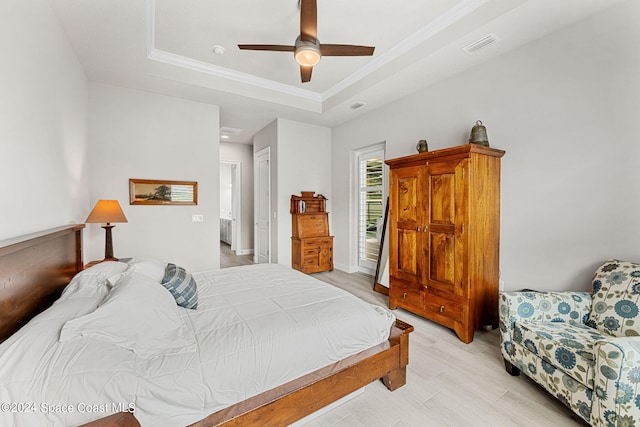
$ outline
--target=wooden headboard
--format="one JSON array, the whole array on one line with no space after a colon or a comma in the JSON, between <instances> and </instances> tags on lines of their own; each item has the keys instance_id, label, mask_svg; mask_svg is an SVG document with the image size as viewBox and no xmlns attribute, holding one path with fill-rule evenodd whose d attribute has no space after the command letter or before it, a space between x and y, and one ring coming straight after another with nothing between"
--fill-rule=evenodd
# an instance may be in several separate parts
<instances>
[{"instance_id":1,"label":"wooden headboard","mask_svg":"<svg viewBox=\"0 0 640 427\"><path fill-rule=\"evenodd\" d=\"M50 306L60 295L73 276L83 268L82 245L82 230L85 224L75 224L52 229L6 240L0 242L0 342L4 341L32 318Z\"/></svg>"}]
</instances>

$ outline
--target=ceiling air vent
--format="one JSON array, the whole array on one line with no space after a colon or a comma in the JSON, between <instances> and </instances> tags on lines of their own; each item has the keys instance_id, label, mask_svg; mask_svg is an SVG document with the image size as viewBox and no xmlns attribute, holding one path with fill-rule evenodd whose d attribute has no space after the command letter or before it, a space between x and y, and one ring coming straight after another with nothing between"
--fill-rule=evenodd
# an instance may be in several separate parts
<instances>
[{"instance_id":1,"label":"ceiling air vent","mask_svg":"<svg viewBox=\"0 0 640 427\"><path fill-rule=\"evenodd\" d=\"M355 102L351 105L350 106L351 109L358 109L366 105L364 102L358 101L356 102Z\"/></svg>"},{"instance_id":2,"label":"ceiling air vent","mask_svg":"<svg viewBox=\"0 0 640 427\"><path fill-rule=\"evenodd\" d=\"M501 40L499 37L492 33L484 37L471 43L463 48L461 49L468 54L471 55L480 50L498 42Z\"/></svg>"},{"instance_id":3,"label":"ceiling air vent","mask_svg":"<svg viewBox=\"0 0 640 427\"><path fill-rule=\"evenodd\" d=\"M225 126L221 127L220 128L220 133L223 134L231 135L235 136L240 134L243 130L241 129L229 127L223 127Z\"/></svg>"},{"instance_id":4,"label":"ceiling air vent","mask_svg":"<svg viewBox=\"0 0 640 427\"><path fill-rule=\"evenodd\" d=\"M225 126L219 128L220 134L220 138L223 139L229 139L234 136L240 135L243 131L244 130L236 128L228 127L223 127Z\"/></svg>"}]
</instances>

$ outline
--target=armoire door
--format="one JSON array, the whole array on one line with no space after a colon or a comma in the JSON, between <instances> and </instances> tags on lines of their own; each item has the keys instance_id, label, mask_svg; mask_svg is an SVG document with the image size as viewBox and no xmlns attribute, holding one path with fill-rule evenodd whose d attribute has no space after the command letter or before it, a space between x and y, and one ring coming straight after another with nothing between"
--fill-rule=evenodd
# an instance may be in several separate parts
<instances>
[{"instance_id":1,"label":"armoire door","mask_svg":"<svg viewBox=\"0 0 640 427\"><path fill-rule=\"evenodd\" d=\"M418 289L425 257L424 249L423 228L425 224L424 219L424 197L423 186L425 170L424 165L394 169L391 173L390 215L394 220L390 225L390 250L395 255L390 257L390 275L412 284Z\"/></svg>"},{"instance_id":2,"label":"armoire door","mask_svg":"<svg viewBox=\"0 0 640 427\"><path fill-rule=\"evenodd\" d=\"M468 187L466 174L468 159L461 160L429 163L427 167L425 190L427 194L427 214L428 240L425 244L427 253L427 264L424 269L423 283L451 294L463 296L465 294L464 281L466 276L467 264L465 259L466 253L467 199Z\"/></svg>"}]
</instances>

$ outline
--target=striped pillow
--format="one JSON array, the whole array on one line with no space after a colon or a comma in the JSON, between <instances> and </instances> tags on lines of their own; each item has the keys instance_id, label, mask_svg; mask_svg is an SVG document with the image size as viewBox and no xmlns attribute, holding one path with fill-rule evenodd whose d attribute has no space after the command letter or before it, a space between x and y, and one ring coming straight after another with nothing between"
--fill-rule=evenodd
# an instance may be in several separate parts
<instances>
[{"instance_id":1,"label":"striped pillow","mask_svg":"<svg viewBox=\"0 0 640 427\"><path fill-rule=\"evenodd\" d=\"M179 306L191 309L196 309L198 301L196 282L190 273L189 273L183 268L169 262L166 267L164 276L161 283L166 288L170 291Z\"/></svg>"}]
</instances>

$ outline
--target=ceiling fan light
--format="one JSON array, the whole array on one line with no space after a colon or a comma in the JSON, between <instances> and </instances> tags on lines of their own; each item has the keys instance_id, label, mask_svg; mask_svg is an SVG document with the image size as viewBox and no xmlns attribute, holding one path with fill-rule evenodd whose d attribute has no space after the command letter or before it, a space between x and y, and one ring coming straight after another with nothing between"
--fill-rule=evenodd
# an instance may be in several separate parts
<instances>
[{"instance_id":1,"label":"ceiling fan light","mask_svg":"<svg viewBox=\"0 0 640 427\"><path fill-rule=\"evenodd\" d=\"M295 44L294 56L296 61L299 65L308 67L310 66L314 66L321 60L321 55L318 41L313 42L311 41L303 41L298 37Z\"/></svg>"},{"instance_id":2,"label":"ceiling fan light","mask_svg":"<svg viewBox=\"0 0 640 427\"><path fill-rule=\"evenodd\" d=\"M299 65L304 66L315 66L320 60L320 52L311 48L304 47L295 51L295 59Z\"/></svg>"}]
</instances>

